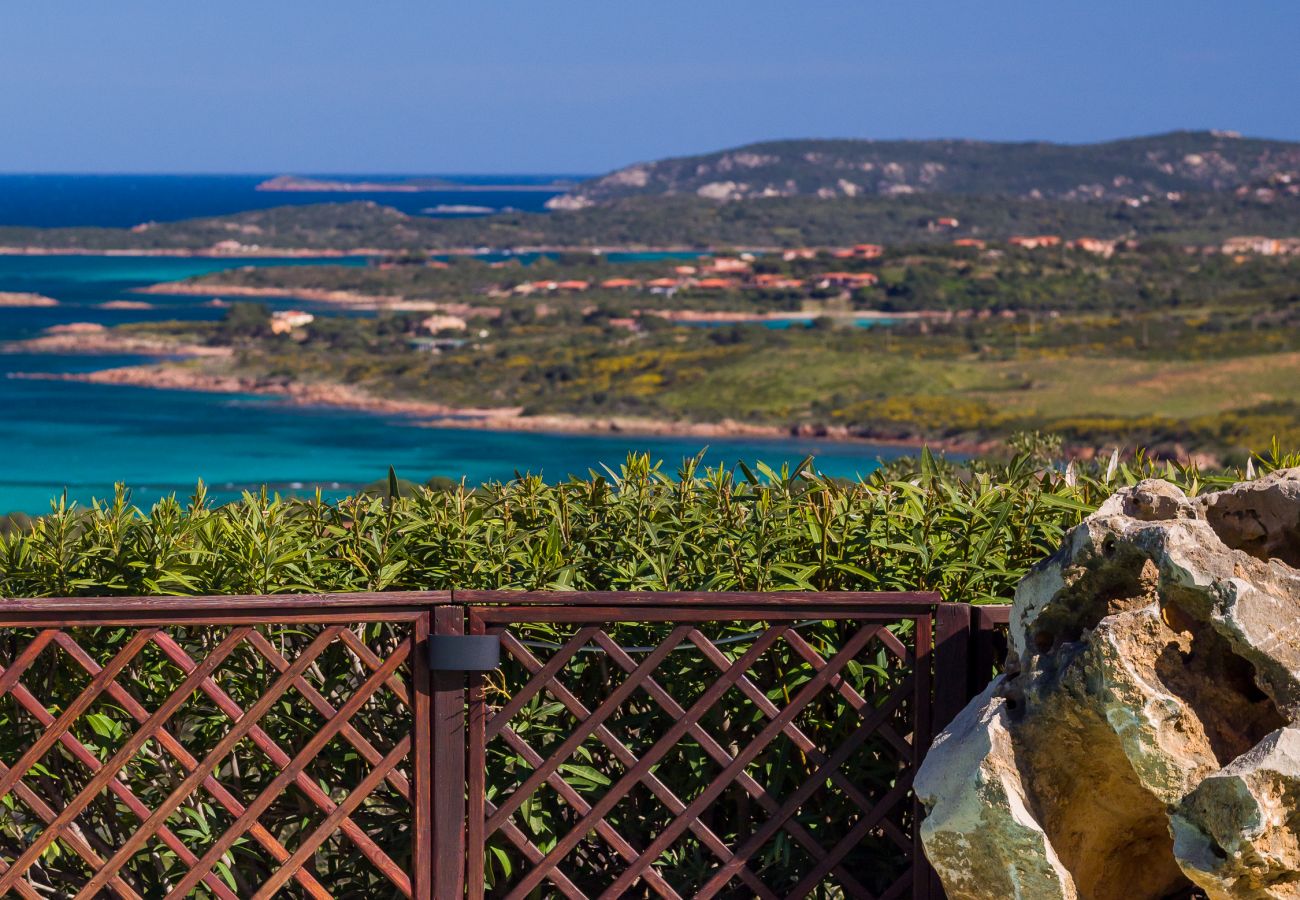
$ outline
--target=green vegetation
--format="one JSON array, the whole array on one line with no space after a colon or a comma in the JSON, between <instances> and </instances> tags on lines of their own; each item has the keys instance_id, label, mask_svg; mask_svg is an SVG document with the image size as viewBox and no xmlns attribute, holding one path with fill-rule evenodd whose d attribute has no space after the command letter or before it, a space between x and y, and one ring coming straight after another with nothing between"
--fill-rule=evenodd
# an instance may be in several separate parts
<instances>
[{"instance_id":1,"label":"green vegetation","mask_svg":"<svg viewBox=\"0 0 1300 900\"><path fill-rule=\"evenodd\" d=\"M958 236L1003 239L1018 233L1053 233L1074 236L1159 238L1201 243L1241 234L1300 235L1300 144L1237 138L1206 132L1182 132L1093 145L997 144L968 141L779 141L698 156L641 164L577 186L568 199L575 208L546 214L504 213L479 218L434 220L368 202L291 206L181 222L145 223L131 229L81 228L43 229L0 227L0 246L35 246L62 249L164 251L202 250L231 243L255 248L398 252L481 247L782 247L874 242L944 241ZM952 217L960 224L936 227L939 219Z\"/></svg>"},{"instance_id":2,"label":"green vegetation","mask_svg":"<svg viewBox=\"0 0 1300 900\"><path fill-rule=\"evenodd\" d=\"M442 270L423 266L261 268L216 274L195 283L268 289L349 291L399 302L460 304L469 326L431 348L421 312L385 312L374 318L321 318L290 335L270 335L265 311L236 303L225 324L136 325L128 329L236 347L234 359L207 359L187 364L206 372L237 374L260 383L291 382L352 386L372 395L461 407L522 408L526 415L617 416L700 423L729 420L809 433L982 445L1027 428L1061 433L1073 448L1140 444L1176 458L1203 451L1231 461L1274 436L1300 442L1300 302L1300 258L1192 254L1154 242L1105 257L1079 250L902 246L868 260L756 258L753 277L777 274L802 288L706 290L687 285L671 297L642 290L601 290L598 283L612 275L646 279L673 273L674 262L615 264L583 253L522 267L461 260ZM752 321L701 328L662 318L654 311L676 316L686 311L733 312L739 317L796 311L818 317L810 327L769 328ZM879 284L852 290L819 287L818 273L833 269L875 274ZM845 317L862 310L930 314L869 328L851 327ZM597 286L587 291L518 294L520 283L577 278Z\"/></svg>"},{"instance_id":3,"label":"green vegetation","mask_svg":"<svg viewBox=\"0 0 1300 900\"><path fill-rule=\"evenodd\" d=\"M1187 131L1094 144L1068 145L1041 142L995 143L965 140L789 140L764 142L721 151L636 165L579 185L572 193L599 204L630 196L688 194L724 184L735 194L751 197L773 192L815 195L819 192L885 194L897 191L985 195L1125 198L1157 193L1228 189L1300 170L1300 144Z\"/></svg>"},{"instance_id":4,"label":"green vegetation","mask_svg":"<svg viewBox=\"0 0 1300 900\"><path fill-rule=\"evenodd\" d=\"M889 464L859 483L817 477L809 464L790 471L702 469L688 460L676 473L634 456L618 471L551 485L531 476L474 488L409 488L401 497L367 494L335 503L246 495L242 502L213 508L200 489L190 501L164 500L147 512L132 507L125 492L88 510L56 503L52 511L0 539L0 596L268 593L463 588L646 590L936 590L959 602L1005 602L1027 567L1057 546L1062 534L1118 487L1151 476L1168 477L1195 493L1224 480L1140 455L1107 475L1102 464L1077 464L1075 477L1044 466L1058 446L1031 435L1018 438L1013 460L957 467L928 455ZM1262 470L1300 462L1275 450L1256 464Z\"/></svg>"},{"instance_id":5,"label":"green vegetation","mask_svg":"<svg viewBox=\"0 0 1300 900\"><path fill-rule=\"evenodd\" d=\"M1192 243L1217 242L1241 234L1300 235L1300 196L1286 195L1271 199L1200 191L1175 200L1157 196L1135 208L1120 200L1085 201L953 194L924 194L846 198L780 197L723 203L692 196L633 197L582 210L545 213L504 213L478 218L451 220L409 216L391 208L364 202L282 207L213 218L153 224L144 229L74 228L46 229L0 227L0 246L34 246L55 249L165 251L202 250L230 240L267 250L408 252L471 248L583 247L598 248L640 248L789 247L851 244L860 241L945 243L956 236L1000 240L1016 234L1153 238ZM959 228L935 230L929 224L944 216L959 219Z\"/></svg>"}]
</instances>

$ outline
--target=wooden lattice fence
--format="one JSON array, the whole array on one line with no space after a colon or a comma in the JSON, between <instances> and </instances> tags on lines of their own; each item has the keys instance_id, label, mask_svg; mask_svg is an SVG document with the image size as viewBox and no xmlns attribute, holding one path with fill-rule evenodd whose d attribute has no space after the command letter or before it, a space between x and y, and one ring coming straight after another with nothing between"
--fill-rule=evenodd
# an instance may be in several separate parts
<instances>
[{"instance_id":1,"label":"wooden lattice fence","mask_svg":"<svg viewBox=\"0 0 1300 900\"><path fill-rule=\"evenodd\" d=\"M986 681L994 660L990 630L1006 617L917 594L541 594L458 592L293 597L148 598L0 601L0 894L26 897L612 897L929 897L938 891L919 851L911 778L934 732Z\"/></svg>"}]
</instances>

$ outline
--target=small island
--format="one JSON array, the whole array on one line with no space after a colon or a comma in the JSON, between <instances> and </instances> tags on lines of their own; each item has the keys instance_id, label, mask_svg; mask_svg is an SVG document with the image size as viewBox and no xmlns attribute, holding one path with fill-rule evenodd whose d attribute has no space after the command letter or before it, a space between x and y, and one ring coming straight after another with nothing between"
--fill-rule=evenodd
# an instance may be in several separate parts
<instances>
[{"instance_id":1,"label":"small island","mask_svg":"<svg viewBox=\"0 0 1300 900\"><path fill-rule=\"evenodd\" d=\"M572 182L564 182L504 184L466 184L438 178L423 178L388 180L356 180L280 175L262 182L255 188L260 191L279 192L399 193L446 192L470 191L477 192L489 191L532 192L558 193L573 187Z\"/></svg>"},{"instance_id":2,"label":"small island","mask_svg":"<svg viewBox=\"0 0 1300 900\"><path fill-rule=\"evenodd\" d=\"M31 308L54 307L59 305L58 301L52 298L35 293L19 292L0 292L0 308Z\"/></svg>"}]
</instances>

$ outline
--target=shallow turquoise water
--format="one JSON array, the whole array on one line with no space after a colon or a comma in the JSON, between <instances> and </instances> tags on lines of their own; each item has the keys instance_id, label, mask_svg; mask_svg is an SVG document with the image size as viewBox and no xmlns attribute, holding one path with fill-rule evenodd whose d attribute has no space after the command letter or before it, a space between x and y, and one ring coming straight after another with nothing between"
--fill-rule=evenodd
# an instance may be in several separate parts
<instances>
[{"instance_id":1,"label":"shallow turquoise water","mask_svg":"<svg viewBox=\"0 0 1300 900\"><path fill-rule=\"evenodd\" d=\"M308 493L317 485L334 497L384 477L390 464L404 477L419 481L435 476L467 479L471 484L529 471L556 480L607 464L614 468L630 451L646 451L673 466L702 449L702 440L618 435L553 435L422 428L396 417L330 410L287 407L272 398L154 390L22 378L20 374L85 371L140 362L140 358L0 354L0 511L42 512L60 491L81 502L111 494L115 480L132 485L136 502L147 503L169 493L188 494L201 477L219 500L265 484L286 493ZM204 298L147 296L159 310L105 311L98 303L132 297L131 288L248 263L244 261L70 257L0 257L0 291L37 291L64 303L50 309L0 309L0 341L28 336L54 323L95 320L109 324L153 318L216 318L222 312L202 306ZM898 455L895 448L801 440L710 440L710 463L764 460L775 466L815 454L822 471L848 477L872 471L878 457ZM286 260L258 260L261 265L285 264Z\"/></svg>"}]
</instances>

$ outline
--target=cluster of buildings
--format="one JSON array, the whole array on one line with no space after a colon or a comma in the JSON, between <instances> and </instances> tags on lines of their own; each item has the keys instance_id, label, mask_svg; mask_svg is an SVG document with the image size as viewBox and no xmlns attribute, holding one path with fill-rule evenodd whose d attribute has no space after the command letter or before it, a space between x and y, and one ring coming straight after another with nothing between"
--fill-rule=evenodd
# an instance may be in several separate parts
<instances>
[{"instance_id":1,"label":"cluster of buildings","mask_svg":"<svg viewBox=\"0 0 1300 900\"><path fill-rule=\"evenodd\" d=\"M752 289L762 290L855 289L876 285L880 279L875 273L834 271L819 273L803 278L777 273L754 273L753 268L754 257L748 253L737 257L719 257L699 265L682 264L674 267L673 275L648 279L613 277L598 282L579 280L525 282L511 288L509 292L516 295L529 295L537 293L579 293L593 289L627 291L648 291L652 293L669 294L684 290L717 291ZM841 258L874 258L884 253L880 245L858 245ZM783 254L786 260L816 258L817 250L791 250Z\"/></svg>"},{"instance_id":2,"label":"cluster of buildings","mask_svg":"<svg viewBox=\"0 0 1300 900\"><path fill-rule=\"evenodd\" d=\"M1229 255L1246 255L1283 256L1300 255L1300 238L1274 238L1258 236L1240 236L1227 239L1220 248L1222 253Z\"/></svg>"},{"instance_id":3,"label":"cluster of buildings","mask_svg":"<svg viewBox=\"0 0 1300 900\"><path fill-rule=\"evenodd\" d=\"M1112 257L1122 242L1117 240L1082 237L1067 241L1058 235L1016 235L1009 238L1007 242L1010 246L1031 250L1064 246L1070 249L1079 250L1108 258ZM985 246L985 242L969 238L954 240L953 245L982 248Z\"/></svg>"},{"instance_id":4,"label":"cluster of buildings","mask_svg":"<svg viewBox=\"0 0 1300 900\"><path fill-rule=\"evenodd\" d=\"M783 250L782 257L785 262L815 260L820 254L824 253L835 259L876 259L882 256L884 252L883 245L868 243L861 243L852 247L832 248L825 250L806 247Z\"/></svg>"}]
</instances>

